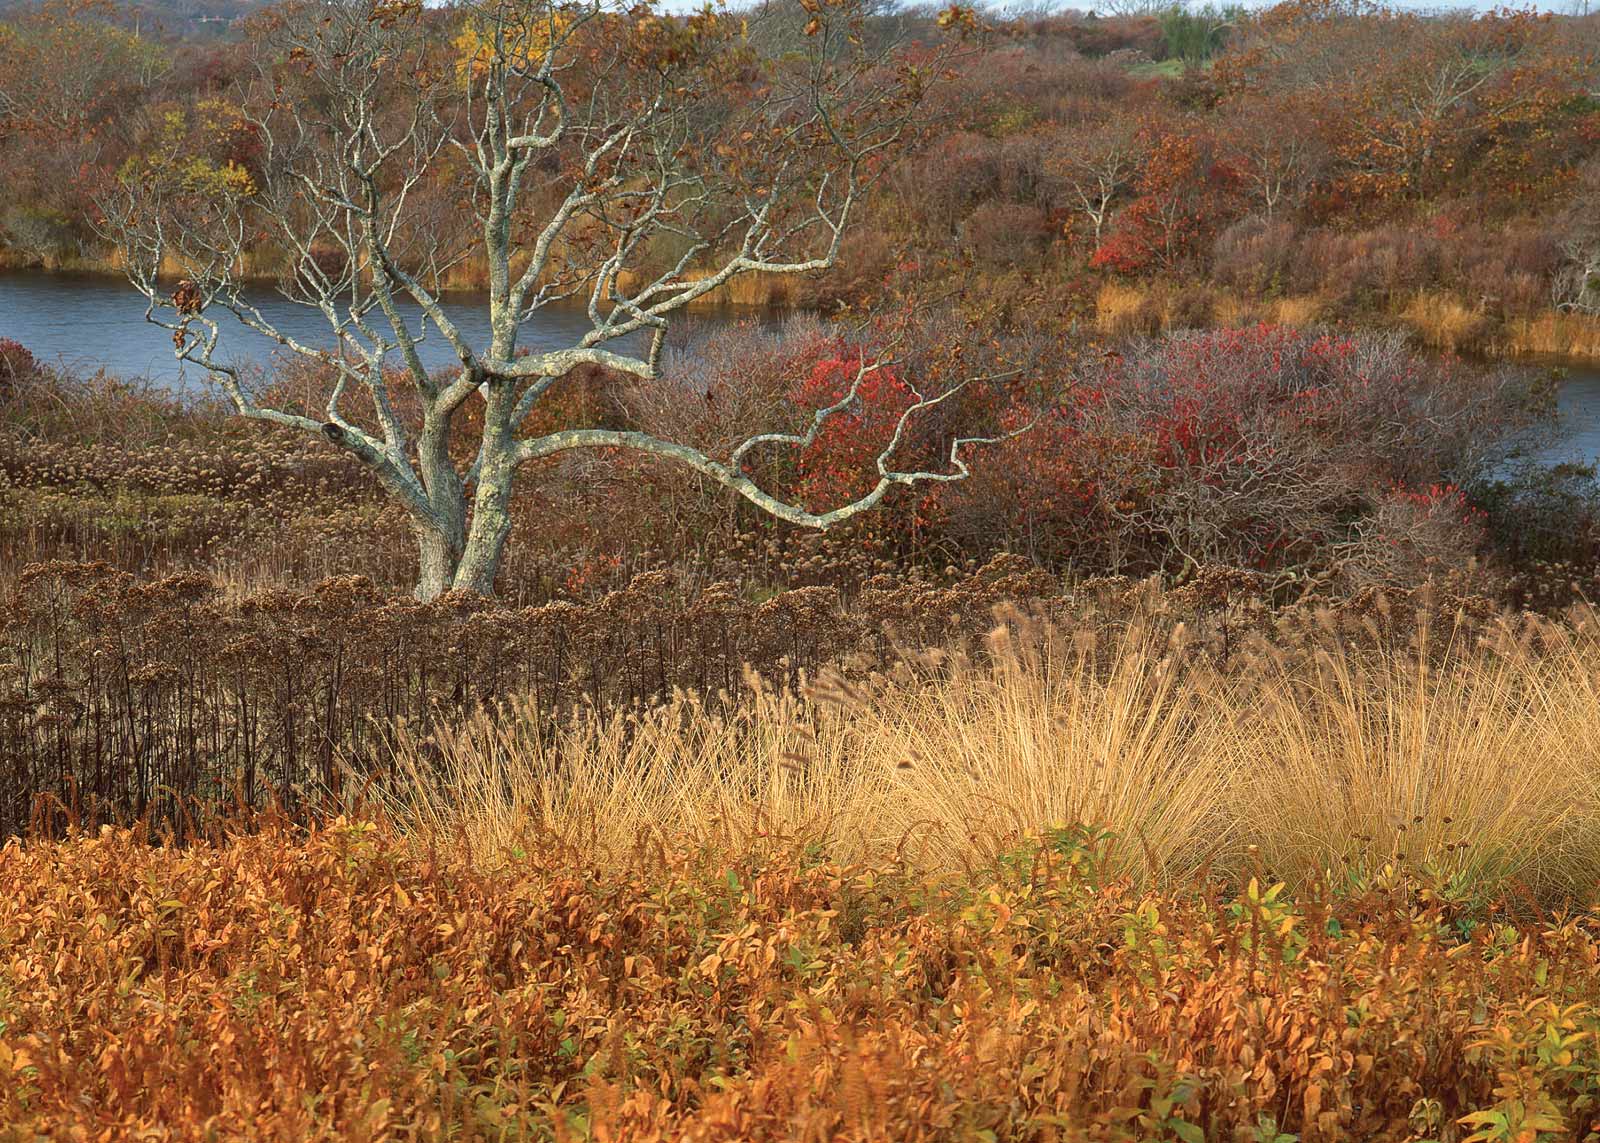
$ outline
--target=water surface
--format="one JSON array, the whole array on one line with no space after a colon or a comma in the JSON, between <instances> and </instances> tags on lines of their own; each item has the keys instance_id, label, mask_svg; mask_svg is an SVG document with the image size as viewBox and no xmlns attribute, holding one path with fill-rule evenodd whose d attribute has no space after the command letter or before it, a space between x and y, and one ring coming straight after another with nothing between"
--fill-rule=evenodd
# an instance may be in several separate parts
<instances>
[{"instance_id":1,"label":"water surface","mask_svg":"<svg viewBox=\"0 0 1600 1143\"><path fill-rule=\"evenodd\" d=\"M149 378L182 390L205 385L204 370L174 359L170 332L145 321L145 299L124 280L106 275L0 273L0 337L20 342L42 361L88 375L100 369L119 376ZM270 324L305 344L332 347L333 340L328 324L319 311L290 302L268 285L246 292ZM591 328L586 312L575 306L552 306L538 311L524 327L519 344L534 351L567 348ZM277 343L223 314L217 356L228 365L269 365L274 354L285 352ZM472 346L485 346L489 333L487 294L465 292L448 295L443 306ZM737 307L696 310L673 321L680 337L697 327L749 317L764 317L768 311ZM428 369L445 368L457 361L447 342L430 326L418 352ZM607 348L636 353L646 348L645 336L636 335L613 342ZM409 302L401 306L414 330L421 311Z\"/></svg>"},{"instance_id":2,"label":"water surface","mask_svg":"<svg viewBox=\"0 0 1600 1143\"><path fill-rule=\"evenodd\" d=\"M124 377L147 377L179 389L197 388L206 383L201 369L174 361L169 332L144 321L144 299L120 277L19 272L0 275L0 337L19 341L41 359L85 374L101 369ZM1540 460L1590 463L1600 459L1600 366L1572 366L1557 395L1563 428L1562 439L1539 450ZM310 344L331 345L332 337L320 312L289 302L267 286L249 294L264 315L286 333ZM550 307L538 312L524 328L520 343L534 351L567 347L590 328L586 313L578 307ZM273 354L283 352L273 341L228 319L224 324L218 354L230 364L270 364ZM487 295L460 292L445 299L446 310L472 344L482 346L488 338ZM771 320L771 311L731 307L693 312L674 321L674 334L680 339L707 325L747 318ZM456 359L437 331L420 346L421 357L430 368L448 367ZM618 350L643 351L643 336L613 343ZM407 316L416 319L417 307L406 306Z\"/></svg>"}]
</instances>

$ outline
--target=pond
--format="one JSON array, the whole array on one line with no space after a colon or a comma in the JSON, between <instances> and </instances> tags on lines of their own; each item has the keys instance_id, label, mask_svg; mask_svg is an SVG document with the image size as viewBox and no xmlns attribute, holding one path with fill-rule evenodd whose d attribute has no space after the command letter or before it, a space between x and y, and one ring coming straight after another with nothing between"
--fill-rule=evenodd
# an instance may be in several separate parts
<instances>
[{"instance_id":1,"label":"pond","mask_svg":"<svg viewBox=\"0 0 1600 1143\"><path fill-rule=\"evenodd\" d=\"M1588 365L1568 367L1566 378L1558 389L1557 400L1563 434L1559 440L1539 450L1538 458L1549 463L1568 461L1581 464L1590 464L1600 460L1600 366Z\"/></svg>"},{"instance_id":2,"label":"pond","mask_svg":"<svg viewBox=\"0 0 1600 1143\"><path fill-rule=\"evenodd\" d=\"M144 320L144 300L123 279L107 276L0 272L0 337L18 340L42 360L88 374L102 368L116 375L148 377L181 389L204 385L204 375L194 366L183 367L173 359L169 334ZM1565 431L1562 439L1540 450L1540 460L1588 463L1600 459L1600 366L1585 364L1571 367L1557 397ZM521 344L535 350L566 347L589 328L586 314L578 307L549 307L538 312L524 330ZM270 321L297 338L327 344L327 326L318 312L290 303L265 286L250 298ZM223 328L223 356L233 362L265 364L279 347L265 337L232 323ZM450 294L445 307L473 344L483 345L489 329L484 295ZM695 311L674 323L675 338L701 326L748 318L771 320L772 312L730 307ZM455 360L447 344L436 335L421 346L422 359L430 368L448 366ZM622 350L642 351L643 338L618 343Z\"/></svg>"},{"instance_id":3,"label":"pond","mask_svg":"<svg viewBox=\"0 0 1600 1143\"><path fill-rule=\"evenodd\" d=\"M122 278L102 275L0 272L0 337L20 342L42 361L88 375L100 369L122 377L146 377L182 390L205 385L203 370L174 360L170 333L145 321L145 299ZM309 344L331 345L328 327L320 312L290 302L267 285L247 295L267 320L286 334ZM551 306L538 311L524 327L519 344L533 350L566 348L590 329L586 312L578 306ZM230 319L224 323L218 354L228 365L266 364L280 348L272 340ZM465 292L448 295L443 307L473 345L484 345L488 337L487 295ZM697 308L674 322L674 333L681 336L697 326L771 316L770 311L736 307ZM456 357L436 331L419 346L420 356L429 369L451 366ZM610 347L624 352L643 352L647 341L642 334L613 342ZM403 310L414 320L420 310L407 304Z\"/></svg>"}]
</instances>

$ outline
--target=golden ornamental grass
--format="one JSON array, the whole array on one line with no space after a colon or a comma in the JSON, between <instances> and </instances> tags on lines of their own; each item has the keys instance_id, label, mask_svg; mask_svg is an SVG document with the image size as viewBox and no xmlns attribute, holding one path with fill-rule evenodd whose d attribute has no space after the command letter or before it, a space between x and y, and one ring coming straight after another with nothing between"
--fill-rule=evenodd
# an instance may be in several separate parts
<instances>
[{"instance_id":1,"label":"golden ornamental grass","mask_svg":"<svg viewBox=\"0 0 1600 1143\"><path fill-rule=\"evenodd\" d=\"M1589 900L1600 877L1600 725L1595 718L1600 651L1593 624L1538 624L1473 641L1423 629L1410 644L1382 650L1343 644L1336 635L1290 652L1255 639L1243 664L1222 672L1183 647L1183 628L1163 634L1137 622L1097 634L1013 621L991 634L987 657L925 656L860 683L826 676L799 690L771 690L752 679L752 700L714 714L689 697L626 715L588 710L556 724L542 722L524 698L486 709L424 737L402 731L394 750L406 794L398 808L426 831L462 836L485 860L517 849L530 826L599 853L626 851L641 837L720 841L733 849L764 833L815 845L837 860L877 860L898 853L931 870L957 870L991 858L1029 832L1075 823L1112 832L1114 865L1143 881L1171 884L1208 867L1240 879L1259 866L1294 883L1359 879L1389 867L1422 869L1466 893L1520 887L1541 897Z\"/></svg>"}]
</instances>

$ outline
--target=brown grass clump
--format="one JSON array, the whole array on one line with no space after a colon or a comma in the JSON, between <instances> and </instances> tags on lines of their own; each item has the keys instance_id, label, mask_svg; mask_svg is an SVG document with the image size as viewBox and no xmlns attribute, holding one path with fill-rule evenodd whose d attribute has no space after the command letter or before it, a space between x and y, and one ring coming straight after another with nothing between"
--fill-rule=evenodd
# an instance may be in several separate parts
<instances>
[{"instance_id":1,"label":"brown grass clump","mask_svg":"<svg viewBox=\"0 0 1600 1143\"><path fill-rule=\"evenodd\" d=\"M1577 359L1600 359L1600 318L1575 313L1549 313L1529 318L1519 318L1509 322L1506 333L1507 349L1510 353Z\"/></svg>"},{"instance_id":2,"label":"brown grass clump","mask_svg":"<svg viewBox=\"0 0 1600 1143\"><path fill-rule=\"evenodd\" d=\"M1139 333L1152 333L1157 331L1148 328L1142 308L1146 299L1145 292L1136 287L1108 281L1099 291L1096 300L1096 328L1102 333L1118 336Z\"/></svg>"},{"instance_id":3,"label":"brown grass clump","mask_svg":"<svg viewBox=\"0 0 1600 1143\"><path fill-rule=\"evenodd\" d=\"M1402 318L1414 328L1425 344L1452 353L1484 352L1490 348L1495 323L1480 309L1470 308L1457 299L1441 294L1422 291L1417 293L1402 313Z\"/></svg>"},{"instance_id":4,"label":"brown grass clump","mask_svg":"<svg viewBox=\"0 0 1600 1143\"><path fill-rule=\"evenodd\" d=\"M1322 305L1321 300L1312 294L1277 299L1272 302L1269 309L1271 320L1275 323L1293 327L1309 327L1315 325L1321 317Z\"/></svg>"},{"instance_id":5,"label":"brown grass clump","mask_svg":"<svg viewBox=\"0 0 1600 1143\"><path fill-rule=\"evenodd\" d=\"M509 851L521 830L536 826L589 853L620 853L640 834L710 840L733 850L768 832L805 839L841 861L879 861L897 855L924 869L949 872L991 859L1029 832L1085 821L1108 830L1107 865L1143 884L1168 884L1209 868L1241 881L1259 864L1297 886L1364 877L1382 869L1414 868L1464 894L1495 894L1515 885L1546 901L1591 901L1600 883L1600 744L1593 730L1600 646L1593 626L1505 628L1497 645L1462 647L1422 630L1411 645L1271 644L1258 635L1227 669L1184 645L1184 631L1133 624L1101 634L1013 626L996 629L985 659L928 657L858 683L827 676L801 694L762 688L733 713L709 716L690 698L643 714L608 715L591 710L555 727L543 726L518 700L424 735L406 733L396 741L402 813L440 837L461 837L484 858Z\"/></svg>"},{"instance_id":6,"label":"brown grass clump","mask_svg":"<svg viewBox=\"0 0 1600 1143\"><path fill-rule=\"evenodd\" d=\"M1230 726L1217 732L1226 770L1236 776L1235 828L1280 875L1292 878L1355 876L1391 864L1426 868L1462 893L1518 883L1547 898L1593 900L1600 885L1600 739L1597 733L1597 649L1591 630L1543 624L1517 632L1507 625L1479 646L1439 658L1418 652L1371 656L1325 648L1293 666L1278 659L1222 713Z\"/></svg>"},{"instance_id":7,"label":"brown grass clump","mask_svg":"<svg viewBox=\"0 0 1600 1143\"><path fill-rule=\"evenodd\" d=\"M831 673L804 692L768 689L752 676L750 700L727 713L710 713L689 696L642 714L609 715L590 709L548 730L519 699L423 737L407 732L396 742L403 814L439 836L462 837L479 854L503 853L530 823L590 853L617 853L642 834L719 840L732 849L769 832L806 839L841 860L879 860L897 852L924 867L951 870L989 859L1029 830L1071 821L1106 823L1130 844L1114 846L1113 861L1143 877L1187 877L1228 845L1218 794L1230 785L1207 721L1199 721L1204 672L1168 652L1147 628L1126 628L1109 649L1047 631L1020 632L1001 627L990 636L990 654L983 662L934 655L858 683Z\"/></svg>"}]
</instances>

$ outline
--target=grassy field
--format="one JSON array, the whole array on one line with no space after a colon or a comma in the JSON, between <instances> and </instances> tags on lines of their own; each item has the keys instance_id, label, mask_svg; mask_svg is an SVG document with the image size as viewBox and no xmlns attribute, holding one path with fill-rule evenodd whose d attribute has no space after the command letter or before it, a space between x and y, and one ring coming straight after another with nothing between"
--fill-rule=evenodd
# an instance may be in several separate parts
<instances>
[{"instance_id":1,"label":"grassy field","mask_svg":"<svg viewBox=\"0 0 1600 1143\"><path fill-rule=\"evenodd\" d=\"M1224 669L1185 643L1185 632L1137 623L1074 632L1017 620L992 631L982 657L927 655L856 681L829 672L799 692L761 686L743 704L713 711L689 695L654 709L607 714L588 708L552 725L519 699L397 742L397 813L487 859L516 848L529 824L598 861L646 836L711 839L734 851L766 835L800 839L835 862L903 861L936 875L972 872L1041 828L1081 822L1110 832L1102 864L1139 885L1168 886L1204 876L1238 886L1260 871L1302 889L1328 879L1359 886L1386 870L1413 870L1464 900L1485 901L1514 889L1554 908L1589 903L1600 877L1600 737L1595 730L1600 634L1591 624L1508 626L1452 646L1453 632L1421 632L1413 646L1387 650L1346 646L1334 635L1276 647L1257 637Z\"/></svg>"},{"instance_id":2,"label":"grassy field","mask_svg":"<svg viewBox=\"0 0 1600 1143\"><path fill-rule=\"evenodd\" d=\"M103 379L75 386L48 378L8 399L0 450L0 942L0 1140L1007 1140L1471 1143L1600 1140L1600 636L1582 497L1509 500L1498 509L1520 534L1571 533L1581 543L1497 549L1450 512L1449 490L1329 502L1329 520L1363 503L1370 528L1275 569L1197 560L1174 577L1135 561L1053 564L987 543L955 548L912 531L899 548L860 530L812 544L752 528L703 490L562 469L529 495L501 597L412 598L404 525L336 455ZM1324 429L1290 434L1309 473L1329 472ZM1127 535L1158 551L1190 499ZM1418 408L1449 409L1450 377L1427 375ZM1428 420L1395 453L1438 443ZM1236 364L1236 337L1210 357Z\"/></svg>"}]
</instances>

